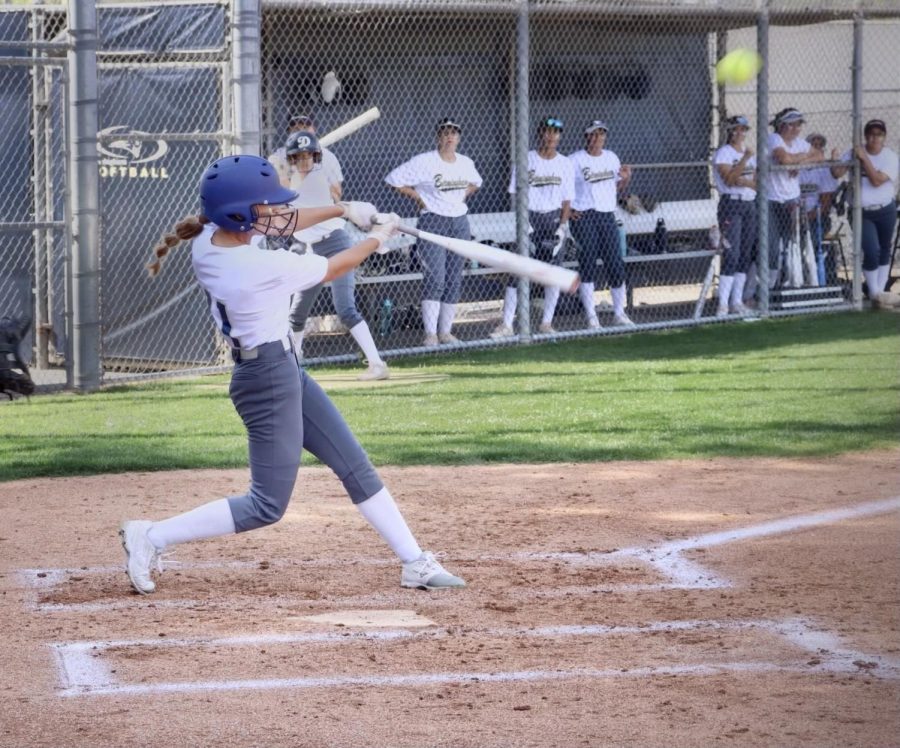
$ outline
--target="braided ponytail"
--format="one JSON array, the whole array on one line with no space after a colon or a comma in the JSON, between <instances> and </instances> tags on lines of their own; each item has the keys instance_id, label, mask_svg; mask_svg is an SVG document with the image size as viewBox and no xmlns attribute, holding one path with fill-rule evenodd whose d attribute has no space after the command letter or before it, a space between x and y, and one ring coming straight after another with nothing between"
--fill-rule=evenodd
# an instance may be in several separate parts
<instances>
[{"instance_id":1,"label":"braided ponytail","mask_svg":"<svg viewBox=\"0 0 900 748\"><path fill-rule=\"evenodd\" d=\"M150 276L155 277L159 274L163 258L168 254L169 250L175 247L179 242L189 240L200 234L204 225L210 223L209 219L204 216L188 216L177 223L174 228L174 233L168 233L162 236L158 244L153 248L154 260L146 265Z\"/></svg>"}]
</instances>

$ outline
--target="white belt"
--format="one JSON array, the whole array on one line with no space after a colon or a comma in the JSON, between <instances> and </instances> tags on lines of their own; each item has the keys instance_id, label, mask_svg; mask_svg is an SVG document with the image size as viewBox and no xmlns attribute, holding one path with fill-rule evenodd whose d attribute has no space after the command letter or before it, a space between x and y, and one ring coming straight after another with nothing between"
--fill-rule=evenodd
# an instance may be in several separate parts
<instances>
[{"instance_id":1,"label":"white belt","mask_svg":"<svg viewBox=\"0 0 900 748\"><path fill-rule=\"evenodd\" d=\"M721 196L724 198L734 201L751 202L755 201L756 197L742 197L744 196L728 193Z\"/></svg>"},{"instance_id":2,"label":"white belt","mask_svg":"<svg viewBox=\"0 0 900 748\"><path fill-rule=\"evenodd\" d=\"M893 201L887 203L868 206L864 206L861 210L868 211L873 211L882 209L891 205Z\"/></svg>"}]
</instances>

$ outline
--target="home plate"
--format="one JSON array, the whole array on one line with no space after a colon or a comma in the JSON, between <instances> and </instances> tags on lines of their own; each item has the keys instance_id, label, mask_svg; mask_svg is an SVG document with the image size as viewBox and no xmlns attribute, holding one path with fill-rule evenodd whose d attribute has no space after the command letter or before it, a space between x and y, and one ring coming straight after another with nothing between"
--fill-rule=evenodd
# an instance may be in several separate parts
<instances>
[{"instance_id":1,"label":"home plate","mask_svg":"<svg viewBox=\"0 0 900 748\"><path fill-rule=\"evenodd\" d=\"M368 610L356 610L338 611L316 615L299 617L300 620L343 626L372 627L417 627L436 626L435 622L410 610Z\"/></svg>"}]
</instances>

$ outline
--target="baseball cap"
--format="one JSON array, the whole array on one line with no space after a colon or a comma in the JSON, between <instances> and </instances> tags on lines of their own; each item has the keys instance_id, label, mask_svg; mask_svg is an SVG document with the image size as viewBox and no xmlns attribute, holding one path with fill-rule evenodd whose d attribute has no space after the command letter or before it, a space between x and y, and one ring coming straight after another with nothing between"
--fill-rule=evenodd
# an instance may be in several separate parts
<instances>
[{"instance_id":1,"label":"baseball cap","mask_svg":"<svg viewBox=\"0 0 900 748\"><path fill-rule=\"evenodd\" d=\"M584 134L587 135L601 129L607 132L609 131L609 129L605 122L601 120L594 120L588 125L584 131Z\"/></svg>"},{"instance_id":2,"label":"baseball cap","mask_svg":"<svg viewBox=\"0 0 900 748\"><path fill-rule=\"evenodd\" d=\"M886 126L884 121L880 119L874 119L867 121L864 127L864 134L868 134L870 130L879 129L886 134Z\"/></svg>"},{"instance_id":3,"label":"baseball cap","mask_svg":"<svg viewBox=\"0 0 900 748\"><path fill-rule=\"evenodd\" d=\"M314 121L309 115L305 114L295 114L290 116L288 123L289 126L300 125L314 125Z\"/></svg>"},{"instance_id":4,"label":"baseball cap","mask_svg":"<svg viewBox=\"0 0 900 748\"><path fill-rule=\"evenodd\" d=\"M742 115L738 115L727 118L725 121L726 130L732 130L738 127L742 127L750 129L750 124L748 119Z\"/></svg>"},{"instance_id":5,"label":"baseball cap","mask_svg":"<svg viewBox=\"0 0 900 748\"><path fill-rule=\"evenodd\" d=\"M774 118L770 123L776 129L782 125L797 122L805 122L805 117L800 111L794 108L786 108L777 113Z\"/></svg>"},{"instance_id":6,"label":"baseball cap","mask_svg":"<svg viewBox=\"0 0 900 748\"><path fill-rule=\"evenodd\" d=\"M438 133L442 130L447 129L455 129L457 132L462 133L462 127L456 122L452 118L446 117L440 120L437 125L436 130Z\"/></svg>"},{"instance_id":7,"label":"baseball cap","mask_svg":"<svg viewBox=\"0 0 900 748\"><path fill-rule=\"evenodd\" d=\"M556 129L562 132L564 124L561 119L554 117L546 117L539 121L539 130L550 129Z\"/></svg>"},{"instance_id":8,"label":"baseball cap","mask_svg":"<svg viewBox=\"0 0 900 748\"><path fill-rule=\"evenodd\" d=\"M827 145L827 140L825 136L820 133L812 133L807 136L806 141L812 143L818 140L822 142L822 147L826 147L824 146Z\"/></svg>"}]
</instances>

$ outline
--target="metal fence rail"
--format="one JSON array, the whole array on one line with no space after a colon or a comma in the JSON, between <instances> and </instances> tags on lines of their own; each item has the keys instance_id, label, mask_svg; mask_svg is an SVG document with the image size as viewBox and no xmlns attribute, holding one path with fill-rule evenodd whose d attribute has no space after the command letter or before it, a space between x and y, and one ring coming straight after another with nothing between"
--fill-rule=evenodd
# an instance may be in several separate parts
<instances>
[{"instance_id":1,"label":"metal fence rail","mask_svg":"<svg viewBox=\"0 0 900 748\"><path fill-rule=\"evenodd\" d=\"M388 174L412 157L435 149L436 123L449 116L463 128L458 151L473 160L481 186L467 201L469 234L479 241L526 254L543 240L530 206L544 185L532 176L510 191L513 166L527 173L528 152L539 147L539 121L562 121L558 152L568 156L585 148L585 127L599 119L608 131L604 149L632 168L629 182L617 195L615 253L597 261L593 290L553 302L541 288L466 262L451 333L461 342L434 346L427 338L422 247L409 237L397 238L393 253L371 258L356 273L355 303L385 357L477 347L734 321L745 312L721 311L718 297L731 285L723 259L722 222L714 161L727 136L726 119L741 114L749 126L746 144L765 154L774 114L791 106L803 112L804 124L795 137L824 136L823 162L786 169L759 157L755 217L761 227L754 257L774 259L750 267L741 303L766 316L862 307L859 238L851 230L852 204L839 215L806 187L806 209L794 211L796 249L771 229L783 214L772 204L780 174L797 171L802 185L827 184L826 172L860 142L860 124L876 116L888 122L888 146L897 151L900 107L893 55L900 38L900 10L878 2L808 2L744 2L497 0L227 0L96 3L96 165L70 189L69 104L78 91L72 72L71 2L0 8L0 95L14 106L0 106L0 134L5 152L20 154L0 178L0 315L29 315L34 331L26 342L38 382L92 390L91 357L103 381L219 370L228 363L183 249L172 252L165 273L151 282L143 269L154 243L182 216L197 212L196 179L206 164L227 152L278 153L298 115L307 115L320 135L377 106L379 118L330 147L341 168L343 197L370 201L414 224L423 221L417 206L386 183ZM363 355L327 288L315 299L304 326L303 355L308 364L359 361ZM715 62L736 48L759 49L765 60L762 76L744 84L716 82ZM81 209L72 199L95 177L100 235L86 247L69 228ZM574 220L558 260L577 269L592 244ZM96 274L99 335L90 341L90 281ZM77 270L96 253L97 269ZM806 228L828 218L821 235ZM623 312L637 327L622 326Z\"/></svg>"}]
</instances>

